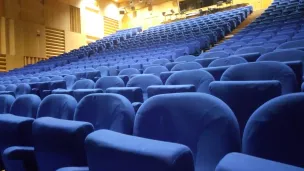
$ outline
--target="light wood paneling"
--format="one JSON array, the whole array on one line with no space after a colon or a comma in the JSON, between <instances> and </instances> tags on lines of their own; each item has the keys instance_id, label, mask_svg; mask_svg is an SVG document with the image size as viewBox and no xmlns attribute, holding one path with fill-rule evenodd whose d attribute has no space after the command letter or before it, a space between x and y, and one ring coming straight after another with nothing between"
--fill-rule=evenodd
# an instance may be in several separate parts
<instances>
[{"instance_id":1,"label":"light wood paneling","mask_svg":"<svg viewBox=\"0 0 304 171\"><path fill-rule=\"evenodd\" d=\"M81 23L80 12L80 8L74 7L75 6L70 6L70 31L78 33L81 33Z\"/></svg>"},{"instance_id":2,"label":"light wood paneling","mask_svg":"<svg viewBox=\"0 0 304 171\"><path fill-rule=\"evenodd\" d=\"M51 28L46 28L46 56L47 58L60 55L61 54L65 52L65 35L64 30L62 30Z\"/></svg>"},{"instance_id":3,"label":"light wood paneling","mask_svg":"<svg viewBox=\"0 0 304 171\"><path fill-rule=\"evenodd\" d=\"M115 33L119 28L119 24L118 20L117 20L104 16L104 36L105 36Z\"/></svg>"}]
</instances>

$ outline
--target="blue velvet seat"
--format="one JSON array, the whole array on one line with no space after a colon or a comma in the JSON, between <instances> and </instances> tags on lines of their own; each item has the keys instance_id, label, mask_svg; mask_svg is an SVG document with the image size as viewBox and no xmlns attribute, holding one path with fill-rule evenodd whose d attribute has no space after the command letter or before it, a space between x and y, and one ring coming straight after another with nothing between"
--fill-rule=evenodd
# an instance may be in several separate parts
<instances>
[{"instance_id":1,"label":"blue velvet seat","mask_svg":"<svg viewBox=\"0 0 304 171\"><path fill-rule=\"evenodd\" d=\"M35 95L29 94L21 95L15 100L11 106L10 111L4 114L0 114L0 127L3 129L0 129L0 150L2 154L5 149L11 146L27 146L32 145L31 133L32 129L32 123L36 117L38 108L41 101L39 97ZM0 169L5 169L1 161Z\"/></svg>"},{"instance_id":2,"label":"blue velvet seat","mask_svg":"<svg viewBox=\"0 0 304 171\"><path fill-rule=\"evenodd\" d=\"M219 162L217 166L215 171L233 171L256 171L267 170L286 171L303 171L303 168L298 167L282 163L269 160L252 156L239 153L231 153L227 155Z\"/></svg>"},{"instance_id":3,"label":"blue velvet seat","mask_svg":"<svg viewBox=\"0 0 304 171\"><path fill-rule=\"evenodd\" d=\"M249 119L246 125L244 132L242 146L242 152L246 154L267 159L300 167L304 167L303 157L301 157L304 151L303 145L304 141L304 137L301 135L303 116L302 112L304 109L304 93L295 93L293 94L284 95L273 99L269 101L256 110Z\"/></svg>"},{"instance_id":4,"label":"blue velvet seat","mask_svg":"<svg viewBox=\"0 0 304 171\"><path fill-rule=\"evenodd\" d=\"M221 81L245 81L272 80L276 80L280 81L282 88L282 94L284 94L296 92L297 88L297 84L296 77L294 73L291 68L290 68L286 65L279 62L267 61L263 62L259 62L242 64L232 66L227 69L223 74L221 78Z\"/></svg>"},{"instance_id":5,"label":"blue velvet seat","mask_svg":"<svg viewBox=\"0 0 304 171\"><path fill-rule=\"evenodd\" d=\"M73 119L74 112L77 105L77 102L72 96L63 94L52 94L43 99L39 106L36 118L40 118L43 120L51 117L53 118L57 118L69 120ZM35 152L32 146L11 146L4 151L2 156L6 170L11 171L18 170L22 170L28 166L34 167L36 164L35 155L39 153L34 154ZM31 137L31 141L33 141L33 146L35 146L36 144L35 140L41 140L43 139ZM34 123L32 127L31 123L29 126L33 129L30 134L34 134ZM28 128L24 130L30 130Z\"/></svg>"},{"instance_id":6,"label":"blue velvet seat","mask_svg":"<svg viewBox=\"0 0 304 171\"><path fill-rule=\"evenodd\" d=\"M123 96L109 93L110 94L92 94L84 97L79 103L73 116L73 121L48 117L36 119L33 124L33 131L35 154L39 170L52 171L62 167L75 166L77 167L82 166L86 166L86 158L84 146L84 141L87 135L94 130L107 129L126 134L132 134L134 117L135 113L131 103ZM52 148L52 151L48 150Z\"/></svg>"},{"instance_id":7,"label":"blue velvet seat","mask_svg":"<svg viewBox=\"0 0 304 171\"><path fill-rule=\"evenodd\" d=\"M224 102L213 96L201 93L176 93L174 94L167 94L154 96L149 99L141 106L136 115L134 127L133 135L146 138L182 144L188 146L194 155L194 160L195 170L214 170L218 162L227 154L231 152L240 150L240 136L238 123L232 111ZM133 141L136 141L135 136ZM123 143L119 144L123 146Z\"/></svg>"},{"instance_id":8,"label":"blue velvet seat","mask_svg":"<svg viewBox=\"0 0 304 171\"><path fill-rule=\"evenodd\" d=\"M218 81L210 83L210 93L215 96L224 101L232 110L236 116L237 119L240 126L241 135L242 135L246 124L249 118L255 110L269 100L281 95L281 85L279 81L275 80L269 81Z\"/></svg>"},{"instance_id":9,"label":"blue velvet seat","mask_svg":"<svg viewBox=\"0 0 304 171\"><path fill-rule=\"evenodd\" d=\"M166 84L167 85L179 85L190 84L195 86L197 92L208 93L209 93L209 85L214 79L212 75L206 71L200 70L192 70L188 71L183 71L177 72L173 74L167 79Z\"/></svg>"}]
</instances>

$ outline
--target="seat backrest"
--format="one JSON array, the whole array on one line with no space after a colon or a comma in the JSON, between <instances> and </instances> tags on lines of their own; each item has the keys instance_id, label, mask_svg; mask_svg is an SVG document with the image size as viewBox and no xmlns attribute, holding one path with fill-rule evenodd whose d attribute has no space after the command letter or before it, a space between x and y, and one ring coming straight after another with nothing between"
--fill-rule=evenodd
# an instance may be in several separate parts
<instances>
[{"instance_id":1,"label":"seat backrest","mask_svg":"<svg viewBox=\"0 0 304 171\"><path fill-rule=\"evenodd\" d=\"M93 89L95 85L94 81L93 81L89 79L83 79L76 81L72 87L72 90L81 89Z\"/></svg>"},{"instance_id":2,"label":"seat backrest","mask_svg":"<svg viewBox=\"0 0 304 171\"><path fill-rule=\"evenodd\" d=\"M153 61L152 64L157 64L163 66L164 66L168 63L169 63L171 62L167 59L160 59Z\"/></svg>"},{"instance_id":3,"label":"seat backrest","mask_svg":"<svg viewBox=\"0 0 304 171\"><path fill-rule=\"evenodd\" d=\"M6 95L0 95L0 114L7 113L11 112L10 111L10 109L15 100L15 97L14 96L5 94Z\"/></svg>"},{"instance_id":4,"label":"seat backrest","mask_svg":"<svg viewBox=\"0 0 304 171\"><path fill-rule=\"evenodd\" d=\"M224 102L213 96L202 93L177 93L175 94L167 94L154 96L147 100L139 109L136 115L134 127L133 135L146 138L177 143L185 145L189 147L193 153L195 165L195 170L214 170L218 162L228 153L234 151L239 151L240 147L240 135L237 121L232 111Z\"/></svg>"},{"instance_id":5,"label":"seat backrest","mask_svg":"<svg viewBox=\"0 0 304 171\"><path fill-rule=\"evenodd\" d=\"M74 112L77 105L77 102L74 97L64 94L53 94L49 95L43 99L38 109L37 116L37 118L44 117L51 117L61 119L72 120L74 115Z\"/></svg>"},{"instance_id":6,"label":"seat backrest","mask_svg":"<svg viewBox=\"0 0 304 171\"><path fill-rule=\"evenodd\" d=\"M67 89L71 89L74 84L75 83L77 79L76 76L72 75L68 75L64 77L64 81L65 79Z\"/></svg>"},{"instance_id":7,"label":"seat backrest","mask_svg":"<svg viewBox=\"0 0 304 171\"><path fill-rule=\"evenodd\" d=\"M214 79L212 75L206 71L202 70L192 70L188 71L182 71L174 73L168 78L165 84L168 85L180 85L191 84L195 86L196 87L196 91L199 92L209 93L209 85Z\"/></svg>"},{"instance_id":8,"label":"seat backrest","mask_svg":"<svg viewBox=\"0 0 304 171\"><path fill-rule=\"evenodd\" d=\"M108 76L109 74L109 68L105 66L102 66L95 68L100 71L100 76Z\"/></svg>"},{"instance_id":9,"label":"seat backrest","mask_svg":"<svg viewBox=\"0 0 304 171\"><path fill-rule=\"evenodd\" d=\"M6 87L4 85L0 85L0 91L5 91Z\"/></svg>"},{"instance_id":10,"label":"seat backrest","mask_svg":"<svg viewBox=\"0 0 304 171\"><path fill-rule=\"evenodd\" d=\"M127 87L140 87L143 91L143 93L146 93L147 87L153 85L161 85L163 84L159 77L156 76L151 74L144 74L140 75L136 75L136 76L131 78L128 82L126 86Z\"/></svg>"},{"instance_id":11,"label":"seat backrest","mask_svg":"<svg viewBox=\"0 0 304 171\"><path fill-rule=\"evenodd\" d=\"M106 76L99 78L96 83L95 86L96 89L101 89L105 92L107 88L114 87L124 87L125 85L124 81L119 77L117 76Z\"/></svg>"},{"instance_id":12,"label":"seat backrest","mask_svg":"<svg viewBox=\"0 0 304 171\"><path fill-rule=\"evenodd\" d=\"M304 109L304 93L295 93L293 94L284 95L273 99L267 102L254 112L248 121L244 131L242 150L243 153L267 159L301 167L304 167L304 162L302 157L301 157L304 152L304 137L301 132L304 128L303 121L304 117L303 113Z\"/></svg>"},{"instance_id":13,"label":"seat backrest","mask_svg":"<svg viewBox=\"0 0 304 171\"><path fill-rule=\"evenodd\" d=\"M130 77L132 75L137 74L141 74L140 71L134 68L128 68L121 70L118 75L126 75Z\"/></svg>"},{"instance_id":14,"label":"seat backrest","mask_svg":"<svg viewBox=\"0 0 304 171\"><path fill-rule=\"evenodd\" d=\"M247 62L244 58L240 57L228 57L226 58L220 58L213 61L207 66L209 67L213 67L226 66L239 64L243 63L247 63Z\"/></svg>"},{"instance_id":15,"label":"seat backrest","mask_svg":"<svg viewBox=\"0 0 304 171\"><path fill-rule=\"evenodd\" d=\"M59 81L64 80L62 76L53 76L50 81Z\"/></svg>"},{"instance_id":16,"label":"seat backrest","mask_svg":"<svg viewBox=\"0 0 304 171\"><path fill-rule=\"evenodd\" d=\"M164 66L153 66L146 68L143 73L144 74L153 74L157 76L160 76L160 73L164 72L168 72L168 69Z\"/></svg>"},{"instance_id":17,"label":"seat backrest","mask_svg":"<svg viewBox=\"0 0 304 171\"><path fill-rule=\"evenodd\" d=\"M254 46L250 47L245 47L238 49L235 53L236 55L239 54L256 53L258 53L262 54L267 53L267 49L261 46Z\"/></svg>"},{"instance_id":18,"label":"seat backrest","mask_svg":"<svg viewBox=\"0 0 304 171\"><path fill-rule=\"evenodd\" d=\"M243 64L235 65L228 68L223 74L221 78L221 81L248 81L269 80L276 80L280 81L282 88L282 94L292 93L296 91L297 87L297 83L295 74L294 73L291 68L284 64L279 62L269 61L265 61L263 62L247 63Z\"/></svg>"},{"instance_id":19,"label":"seat backrest","mask_svg":"<svg viewBox=\"0 0 304 171\"><path fill-rule=\"evenodd\" d=\"M23 83L21 83L17 85L15 92L15 96L17 97L24 94L30 94L31 92L31 88L29 84Z\"/></svg>"},{"instance_id":20,"label":"seat backrest","mask_svg":"<svg viewBox=\"0 0 304 171\"><path fill-rule=\"evenodd\" d=\"M277 47L277 50L288 49L295 49L304 50L304 40L297 40L295 41L291 41L284 43Z\"/></svg>"},{"instance_id":21,"label":"seat backrest","mask_svg":"<svg viewBox=\"0 0 304 171\"><path fill-rule=\"evenodd\" d=\"M200 59L211 58L215 58L220 57L218 58L228 57L229 55L229 53L227 53L224 51L216 51L212 52L209 52L203 53L197 58Z\"/></svg>"},{"instance_id":22,"label":"seat backrest","mask_svg":"<svg viewBox=\"0 0 304 171\"><path fill-rule=\"evenodd\" d=\"M37 77L32 77L30 80L31 83L35 83L40 82L40 79Z\"/></svg>"},{"instance_id":23,"label":"seat backrest","mask_svg":"<svg viewBox=\"0 0 304 171\"><path fill-rule=\"evenodd\" d=\"M129 100L122 96L118 94L107 93L105 94L91 94L84 97L79 103L76 109L75 113L74 120L79 121L84 121L93 124L95 130L103 129L107 129L127 134L132 134L135 112L132 105Z\"/></svg>"},{"instance_id":24,"label":"seat backrest","mask_svg":"<svg viewBox=\"0 0 304 171\"><path fill-rule=\"evenodd\" d=\"M259 61L277 61L281 62L292 61L302 61L300 62L304 63L304 51L298 50L285 50L283 51L279 51L267 53L261 56L256 60ZM304 73L304 70L303 71Z\"/></svg>"},{"instance_id":25,"label":"seat backrest","mask_svg":"<svg viewBox=\"0 0 304 171\"><path fill-rule=\"evenodd\" d=\"M6 91L16 92L17 87L18 86L14 84L11 84L7 85L7 86L5 90Z\"/></svg>"},{"instance_id":26,"label":"seat backrest","mask_svg":"<svg viewBox=\"0 0 304 171\"><path fill-rule=\"evenodd\" d=\"M254 111L266 102L271 99L281 95L281 85L279 81L275 80L269 81L217 81L210 83L210 94L214 95L222 100L231 108L235 115L238 121L240 128L241 134L242 136L243 131L248 120Z\"/></svg>"},{"instance_id":27,"label":"seat backrest","mask_svg":"<svg viewBox=\"0 0 304 171\"><path fill-rule=\"evenodd\" d=\"M45 77L41 77L40 80L40 82L47 82L51 80L49 77L43 76Z\"/></svg>"},{"instance_id":28,"label":"seat backrest","mask_svg":"<svg viewBox=\"0 0 304 171\"><path fill-rule=\"evenodd\" d=\"M175 59L174 61L177 62L188 62L195 61L196 57L192 55L184 55L186 56L181 56Z\"/></svg>"},{"instance_id":29,"label":"seat backrest","mask_svg":"<svg viewBox=\"0 0 304 171\"><path fill-rule=\"evenodd\" d=\"M189 70L193 70L202 68L202 66L197 62L188 62L186 63L180 63L175 65L171 70L172 71L178 71Z\"/></svg>"},{"instance_id":30,"label":"seat backrest","mask_svg":"<svg viewBox=\"0 0 304 171\"><path fill-rule=\"evenodd\" d=\"M37 113L41 100L39 96L32 94L24 94L26 95L22 95L17 98L16 99L12 105L10 111L10 113L18 116L25 117L36 118Z\"/></svg>"}]
</instances>

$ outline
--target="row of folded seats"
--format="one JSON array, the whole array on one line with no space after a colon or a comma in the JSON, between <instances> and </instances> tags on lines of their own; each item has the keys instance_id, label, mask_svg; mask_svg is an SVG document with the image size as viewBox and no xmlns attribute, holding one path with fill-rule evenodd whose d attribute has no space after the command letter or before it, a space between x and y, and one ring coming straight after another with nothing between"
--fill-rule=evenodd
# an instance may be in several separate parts
<instances>
[{"instance_id":1,"label":"row of folded seats","mask_svg":"<svg viewBox=\"0 0 304 171\"><path fill-rule=\"evenodd\" d=\"M165 86L160 78L152 74L132 75L126 86L122 78L118 76L109 76L101 77L96 83L88 79L82 79L75 82L71 90L55 89L41 101L39 97L33 94L21 95L16 98L11 95L0 95L1 108L0 123L4 129L0 130L1 141L0 141L4 165L6 170L18 170L26 168L30 170L53 170L69 166L89 166L90 170L118 170L131 165L132 170L142 170L147 166L153 170L166 169L172 167L176 169L214 170L219 161L227 154L231 152L239 152L297 166L304 167L304 163L298 156L303 151L302 146L303 141L299 134L301 117L301 104L304 97L302 93L290 94L299 91L299 85L295 71L302 79L302 61L290 62L286 64L272 61L262 61L228 66L218 82L206 69L178 71L161 73L160 76L170 73ZM219 163L218 169L232 167L228 162L237 162L243 154L234 153L227 156L233 157ZM105 88L92 89L104 80ZM247 156L247 160L254 162L261 160ZM87 170L82 168L67 168L64 170ZM181 163L169 163L180 159ZM107 129L115 132L106 131L101 129ZM81 98L76 95L81 93Z\"/></svg>"},{"instance_id":2,"label":"row of folded seats","mask_svg":"<svg viewBox=\"0 0 304 171\"><path fill-rule=\"evenodd\" d=\"M79 102L71 96L66 94L52 94L41 100L38 96L33 94L21 95L15 99L12 95L0 95L1 109L7 109L0 115L1 135L0 147L2 158L2 168L8 171L24 170L77 171L121 170L127 168L135 171L146 170L150 171L161 170L215 170L219 171L234 170L245 170L249 167L255 170L263 169L272 170L304 170L296 167L304 167L304 163L302 157L304 140L300 134L302 127L304 93L282 93L283 89L294 87L296 83L295 76L291 69L283 64L275 62L256 63L261 70L259 75L266 73L275 79L252 78L247 80L243 78L235 81L216 81L206 85L211 94L186 92L156 95L146 100L136 113L129 99L121 95L112 93L96 93L85 96ZM224 77L233 79L240 78L241 73L236 70L242 68L245 74L248 66L241 65L232 66ZM195 75L195 71L185 71Z\"/></svg>"}]
</instances>

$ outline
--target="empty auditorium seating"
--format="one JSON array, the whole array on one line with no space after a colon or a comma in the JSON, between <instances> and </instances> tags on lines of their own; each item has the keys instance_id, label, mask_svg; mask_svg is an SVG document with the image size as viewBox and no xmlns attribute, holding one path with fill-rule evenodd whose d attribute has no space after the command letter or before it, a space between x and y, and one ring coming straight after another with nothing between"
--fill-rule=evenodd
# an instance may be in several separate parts
<instances>
[{"instance_id":1,"label":"empty auditorium seating","mask_svg":"<svg viewBox=\"0 0 304 171\"><path fill-rule=\"evenodd\" d=\"M87 45L55 57L0 74L0 147L3 164L2 169L8 171L26 170L61 171L98 171L102 170L115 171L123 170L142 171L185 171L222 171L297 170L303 170L304 163L301 157L303 140L301 134L302 122L301 113L304 94L299 93L301 84L304 92L303 73L304 49L304 2L300 0L276 0L258 17L244 28L232 33L253 11L252 6L246 6L151 27L143 31L140 27L119 31Z\"/></svg>"},{"instance_id":2,"label":"empty auditorium seating","mask_svg":"<svg viewBox=\"0 0 304 171\"><path fill-rule=\"evenodd\" d=\"M55 170L62 167L69 166L86 166L86 157L84 147L84 141L87 135L94 130L107 129L126 134L132 134L134 117L135 113L131 104L125 97L115 94L93 94L87 96L80 101L73 115L74 121L63 120L47 117L49 118L41 118L36 120L33 124L33 130L35 153L39 170ZM52 151L47 150L52 148Z\"/></svg>"}]
</instances>

